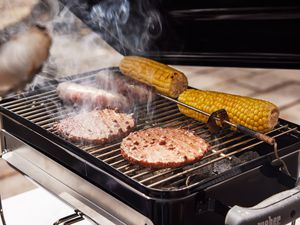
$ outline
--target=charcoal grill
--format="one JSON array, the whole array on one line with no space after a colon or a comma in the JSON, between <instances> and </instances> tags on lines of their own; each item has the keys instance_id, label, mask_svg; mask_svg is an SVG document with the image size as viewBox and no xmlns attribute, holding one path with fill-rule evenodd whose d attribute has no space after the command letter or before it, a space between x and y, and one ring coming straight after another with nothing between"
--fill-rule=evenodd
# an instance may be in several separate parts
<instances>
[{"instance_id":1,"label":"charcoal grill","mask_svg":"<svg viewBox=\"0 0 300 225\"><path fill-rule=\"evenodd\" d=\"M276 158L273 147L255 138L226 129L215 135L211 134L206 125L183 115L179 112L175 103L159 95L150 107L146 105L139 105L133 110L137 123L137 130L155 126L170 127L182 127L193 131L212 145L212 150L202 159L194 163L177 168L167 169L157 169L143 168L129 163L120 156L120 140L101 146L72 143L57 135L52 129L52 123L75 111L61 103L55 92L57 84L69 79L84 83L91 83L98 72L114 72L118 68L108 68L49 82L30 91L3 100L0 107L1 139L1 157L79 211L75 215L75 220L83 214L98 224L192 225L197 224L249 224L284 224L299 217L299 189L295 187L298 176L300 140L300 126L281 119L278 124L268 135L276 140L278 147ZM113 1L81 0L59 0L64 4L86 24L101 35L104 40L123 55L142 55L170 64L294 68L300 68L299 32L300 6L298 1L238 1L234 0L218 1L138 1L134 0L118 1L118 5L111 5ZM123 18L122 6L130 5L128 20L116 25L114 18ZM138 41L143 31L150 33L148 46L141 46ZM116 15L98 18L93 16L98 9ZM150 13L157 12L155 20L145 23ZM282 164L278 157L286 163L290 174L282 169Z\"/></svg>"},{"instance_id":2,"label":"charcoal grill","mask_svg":"<svg viewBox=\"0 0 300 225\"><path fill-rule=\"evenodd\" d=\"M160 95L150 105L137 105L133 111L137 123L136 130L157 126L166 127L181 127L193 131L212 145L212 150L202 159L194 163L177 168L161 169L146 168L131 164L120 155L120 139L103 146L78 143L72 143L57 135L52 128L53 123L73 113L76 109L68 107L61 102L56 93L55 89L58 83L69 79L82 83L92 83L97 73L118 72L118 68L110 68L74 76L50 82L31 91L3 100L1 104L1 129L2 157L14 166L34 179L61 198L99 224L113 223L122 224L223 224L226 215L232 206L239 205L244 207L254 205L271 195L293 187L297 178L298 152L300 145L300 126L281 119L278 124L268 135L276 139L278 146L278 154L287 164L290 172L290 176L282 172L280 161L274 156L273 147L257 139L227 129L213 136L205 124L187 117L180 113L176 104ZM290 221L298 216L298 212L294 211L294 201L292 205L286 204L287 208L286 213L281 214L281 221ZM277 216L278 211L274 208L271 217Z\"/></svg>"}]
</instances>

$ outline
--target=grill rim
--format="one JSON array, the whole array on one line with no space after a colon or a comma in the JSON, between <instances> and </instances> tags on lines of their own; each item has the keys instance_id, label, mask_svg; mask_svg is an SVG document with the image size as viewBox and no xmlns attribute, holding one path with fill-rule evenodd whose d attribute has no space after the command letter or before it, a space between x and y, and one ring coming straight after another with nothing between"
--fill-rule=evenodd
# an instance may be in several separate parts
<instances>
[{"instance_id":1,"label":"grill rim","mask_svg":"<svg viewBox=\"0 0 300 225\"><path fill-rule=\"evenodd\" d=\"M4 101L0 101L0 113L14 122L16 122L26 130L30 132L34 132L46 141L54 143L60 150L58 151L64 151L69 154L70 152L79 160L84 164L86 176L85 176L90 182L107 189L101 182L97 182L98 180L91 179L94 175L92 174L88 175L87 170L94 171L95 169L103 174L110 175L110 178L117 179L117 183L124 183L149 196L154 197L175 198L182 197L192 193L197 192L211 186L248 171L268 161L275 159L273 152L268 153L244 163L238 165L224 172L217 175L211 176L198 182L198 184L176 190L161 190L154 188L148 187L131 178L104 162L96 158L75 145L34 123L5 108L6 103L1 104ZM54 81L53 85L48 86L44 89L42 88L35 91L31 91L21 94L20 99L22 100L26 95L33 96L38 93L43 93L45 89L52 89L57 83L72 79L86 75L92 75L98 72L108 70L119 70L114 67L112 68L106 68L82 74L78 74L60 79ZM280 155L286 155L285 151L292 152L300 149L300 141L280 149ZM34 141L29 142L29 140L19 135L19 138L30 145L41 151L41 149L36 148ZM299 125L280 119L280 122L287 124L292 127L296 127L300 129ZM59 164L64 164L63 159L55 157L55 159L61 163ZM14 133L12 130L10 133Z\"/></svg>"},{"instance_id":2,"label":"grill rim","mask_svg":"<svg viewBox=\"0 0 300 225\"><path fill-rule=\"evenodd\" d=\"M122 186L122 188L117 188L119 191L119 195L124 195L124 190L128 190L128 186L135 194L142 195L146 195L150 197L155 197L167 199L181 198L200 191L218 184L240 175L253 169L263 165L265 163L271 163L275 158L274 153L272 152L259 157L234 167L224 172L214 176L211 176L197 184L184 189L174 190L160 190L144 186L132 179L131 179L112 167L105 165L113 171L111 172L102 167L103 165L98 166L103 161L98 160L88 153L73 145L75 149L71 148L66 148L57 142L55 144L49 137L45 137L40 133L31 129L20 121L12 118L8 115L3 114L4 117L14 123L13 130L4 129L9 133L15 136L44 154L53 159L57 162L63 165L68 169L76 173L93 184L113 194L117 194L115 192L111 192L111 190L103 180L108 180L113 183L109 185L117 184ZM44 151L32 143L35 141L27 142L29 140L17 134L13 131L17 126L22 127L25 132L33 132L45 141L49 143L53 142L56 146L58 151L62 151L67 154L71 153L74 160L79 160L85 168L80 172L76 171L75 168L66 166L64 160L56 155L51 154L51 151ZM279 153L281 156L285 156L300 149L300 142L298 142L281 149ZM114 172L118 172L122 176L128 179L123 179ZM285 122L293 126L294 124L284 120L280 121ZM50 133L50 136L56 137L55 135L46 130L45 131ZM2 115L2 107L0 107L0 111ZM81 156L86 154L87 158Z\"/></svg>"}]
</instances>

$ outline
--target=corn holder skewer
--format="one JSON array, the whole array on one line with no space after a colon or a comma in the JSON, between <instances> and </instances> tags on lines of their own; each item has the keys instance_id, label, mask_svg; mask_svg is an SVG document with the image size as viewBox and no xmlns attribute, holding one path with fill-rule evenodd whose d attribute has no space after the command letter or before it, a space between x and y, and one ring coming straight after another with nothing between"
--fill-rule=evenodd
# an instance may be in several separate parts
<instances>
[{"instance_id":1,"label":"corn holder skewer","mask_svg":"<svg viewBox=\"0 0 300 225\"><path fill-rule=\"evenodd\" d=\"M229 121L228 118L224 119L222 119L218 116L215 115L219 114L217 110L216 113L210 114L198 109L174 99L159 93L157 93L158 95L171 101L181 105L195 111L204 115L211 119L210 120L210 121L215 119L216 125L218 121L220 124L224 124L221 126L228 125L232 128L248 135L256 138L269 144L273 146L275 142L275 139L264 134L258 132L239 124L235 124Z\"/></svg>"},{"instance_id":2,"label":"corn holder skewer","mask_svg":"<svg viewBox=\"0 0 300 225\"><path fill-rule=\"evenodd\" d=\"M173 102L181 105L195 111L204 115L208 117L208 126L210 130L210 131L214 132L215 131L219 131L227 127L230 127L238 131L250 136L258 139L274 147L274 151L275 157L281 165L282 171L286 173L286 174L290 174L290 173L285 162L281 159L278 153L277 143L275 139L265 134L258 132L239 124L235 124L229 121L229 119L227 113L224 109L216 111L211 114L208 113L181 102L177 100L164 95L159 93L156 94L158 95L169 100Z\"/></svg>"}]
</instances>

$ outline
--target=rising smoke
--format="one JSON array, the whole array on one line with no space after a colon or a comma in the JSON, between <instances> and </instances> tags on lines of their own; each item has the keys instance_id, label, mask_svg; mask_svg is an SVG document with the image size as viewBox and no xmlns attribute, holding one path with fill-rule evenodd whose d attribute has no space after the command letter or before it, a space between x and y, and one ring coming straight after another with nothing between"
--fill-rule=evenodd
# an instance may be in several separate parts
<instances>
[{"instance_id":1,"label":"rising smoke","mask_svg":"<svg viewBox=\"0 0 300 225\"><path fill-rule=\"evenodd\" d=\"M44 64L42 71L26 88L26 90L31 90L44 85L51 79L90 71L105 67L117 66L122 56L111 48L108 44L101 39L101 36L110 44L117 42L120 47L118 50L123 53L125 49L130 50L133 54L142 52L153 46L156 39L160 36L162 28L161 18L160 14L150 2L149 0L141 1L117 0L103 0L89 8L85 2L81 1L69 1L64 6L55 0L40 0L33 8L29 16L5 30L9 32L9 38L22 30L25 30L33 24L37 23L41 24L47 28L52 38L52 46L50 50L50 56ZM73 12L77 10L81 12L81 18L88 24L100 32L94 33L88 26L75 16ZM151 99L149 99L147 111L151 121L153 114L150 104Z\"/></svg>"},{"instance_id":2,"label":"rising smoke","mask_svg":"<svg viewBox=\"0 0 300 225\"><path fill-rule=\"evenodd\" d=\"M122 56L117 52L113 51L110 45L117 43L114 47L122 53L130 51L133 54L140 54L151 46L152 48L156 39L160 36L162 28L161 17L158 11L149 0L138 1L134 0L102 0L91 7L86 1L78 0L71 1L63 0L64 4L59 3L57 0L40 0L33 6L29 15L17 22L0 30L0 44L6 42L16 34L27 29L34 24L40 24L47 27L53 40L52 39L51 55L43 67L42 74L47 76L54 77L80 73L105 67L113 66L117 66ZM92 30L71 12L81 12L80 16L88 25L99 31L98 33L92 32ZM9 1L4 1L4 5L10 4ZM100 36L106 41L109 45L103 41Z\"/></svg>"},{"instance_id":3,"label":"rising smoke","mask_svg":"<svg viewBox=\"0 0 300 225\"><path fill-rule=\"evenodd\" d=\"M129 51L136 54L141 53L149 48L160 35L162 30L162 25L159 11L148 1L140 1L118 0L117 1L111 0L105 0L100 2L92 7L90 17L91 23L96 25L101 30L105 40L112 43L115 41L119 41L120 48L123 48L123 51Z\"/></svg>"}]
</instances>

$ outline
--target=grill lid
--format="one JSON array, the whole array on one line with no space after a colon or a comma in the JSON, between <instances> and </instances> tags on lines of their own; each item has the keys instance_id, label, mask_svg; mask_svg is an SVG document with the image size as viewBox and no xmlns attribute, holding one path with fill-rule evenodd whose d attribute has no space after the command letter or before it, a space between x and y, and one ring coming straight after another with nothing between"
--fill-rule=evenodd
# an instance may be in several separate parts
<instances>
[{"instance_id":1,"label":"grill lid","mask_svg":"<svg viewBox=\"0 0 300 225\"><path fill-rule=\"evenodd\" d=\"M234 0L218 1L181 1L177 0L171 1L156 1L120 0L116 1L106 0L99 1L95 0L60 0L63 4L67 5L81 20L101 35L103 39L123 55L142 55L170 64L241 66L261 67L300 68L300 47L298 43L300 32L299 26L300 22L300 5L299 1L243 1Z\"/></svg>"}]
</instances>

